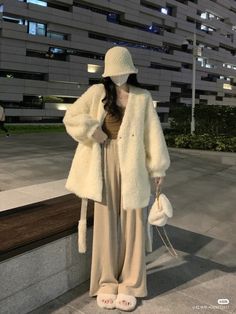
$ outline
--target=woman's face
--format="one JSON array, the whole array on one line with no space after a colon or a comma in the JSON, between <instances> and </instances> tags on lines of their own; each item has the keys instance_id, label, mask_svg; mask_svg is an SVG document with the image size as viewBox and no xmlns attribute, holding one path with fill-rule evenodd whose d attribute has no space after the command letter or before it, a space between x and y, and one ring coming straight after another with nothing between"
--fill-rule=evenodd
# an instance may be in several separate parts
<instances>
[{"instance_id":1,"label":"woman's face","mask_svg":"<svg viewBox=\"0 0 236 314\"><path fill-rule=\"evenodd\" d=\"M126 83L129 76L129 74L121 74L123 75L110 76L111 79L115 85L120 86L121 86Z\"/></svg>"}]
</instances>

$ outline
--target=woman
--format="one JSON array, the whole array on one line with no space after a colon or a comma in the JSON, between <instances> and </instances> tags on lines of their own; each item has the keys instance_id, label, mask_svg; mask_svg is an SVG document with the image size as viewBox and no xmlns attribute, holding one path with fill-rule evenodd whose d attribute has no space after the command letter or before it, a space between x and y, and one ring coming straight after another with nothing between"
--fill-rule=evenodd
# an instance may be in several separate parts
<instances>
[{"instance_id":1,"label":"woman","mask_svg":"<svg viewBox=\"0 0 236 314\"><path fill-rule=\"evenodd\" d=\"M91 273L90 282L90 296L97 296L97 305L103 308L116 308L127 311L133 310L136 305L136 297L143 297L147 295L145 256L145 221L144 210L148 205L153 184L161 184L165 175L165 171L170 167L170 158L158 116L153 106L152 98L149 91L140 87L136 78L137 70L134 66L131 54L127 48L116 46L107 51L105 57L105 68L101 82L90 87L67 111L63 120L67 131L79 143L74 157L66 184L66 188L82 198L81 217L79 224L79 242L80 252L85 252L84 233L86 226L86 202L89 198L94 200L94 222Z\"/></svg>"},{"instance_id":2,"label":"woman","mask_svg":"<svg viewBox=\"0 0 236 314\"><path fill-rule=\"evenodd\" d=\"M1 129L6 133L6 137L9 137L9 133L5 126L4 127L4 123L6 119L5 115L5 111L3 107L0 105L0 129Z\"/></svg>"}]
</instances>

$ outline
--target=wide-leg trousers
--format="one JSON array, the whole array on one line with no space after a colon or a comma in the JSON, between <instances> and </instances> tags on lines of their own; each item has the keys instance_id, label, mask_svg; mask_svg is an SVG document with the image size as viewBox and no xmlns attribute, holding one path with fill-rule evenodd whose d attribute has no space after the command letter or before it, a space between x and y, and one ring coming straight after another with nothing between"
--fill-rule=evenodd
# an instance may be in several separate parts
<instances>
[{"instance_id":1,"label":"wide-leg trousers","mask_svg":"<svg viewBox=\"0 0 236 314\"><path fill-rule=\"evenodd\" d=\"M122 206L121 183L121 176L118 152L118 140L108 138L101 144L102 152L103 190L103 197L102 202L94 202L94 221L93 236L90 287L89 295L94 296L100 293L124 293L139 297L147 296L147 282L145 258L145 226L143 208L137 208L128 210L124 210Z\"/></svg>"}]
</instances>

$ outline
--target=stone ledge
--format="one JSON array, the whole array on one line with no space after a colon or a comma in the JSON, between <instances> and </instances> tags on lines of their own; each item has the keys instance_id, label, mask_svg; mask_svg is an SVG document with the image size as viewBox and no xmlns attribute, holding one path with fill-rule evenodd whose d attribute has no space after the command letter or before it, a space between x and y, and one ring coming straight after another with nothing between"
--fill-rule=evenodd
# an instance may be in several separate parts
<instances>
[{"instance_id":1,"label":"stone ledge","mask_svg":"<svg viewBox=\"0 0 236 314\"><path fill-rule=\"evenodd\" d=\"M77 234L74 233L51 242L32 249L4 261L0 262L0 280L2 288L0 291L0 313L18 313L25 314L54 299L71 289L88 280L90 275L91 251L93 228L88 228L88 249L86 254L79 254L77 250Z\"/></svg>"},{"instance_id":2,"label":"stone ledge","mask_svg":"<svg viewBox=\"0 0 236 314\"><path fill-rule=\"evenodd\" d=\"M81 199L72 194L62 196L23 206L0 212L0 261L2 261L13 256L18 255L30 249L32 249L60 238L68 234L77 233L78 221L80 217L80 213ZM88 227L93 225L93 214L94 202L90 199L88 202Z\"/></svg>"},{"instance_id":3,"label":"stone ledge","mask_svg":"<svg viewBox=\"0 0 236 314\"><path fill-rule=\"evenodd\" d=\"M65 187L66 179L61 179L63 180L52 181L44 183L36 184L8 190L0 192L0 196L1 200L0 205L0 212L4 211L18 207L46 200L65 195L72 193L67 191Z\"/></svg>"}]
</instances>

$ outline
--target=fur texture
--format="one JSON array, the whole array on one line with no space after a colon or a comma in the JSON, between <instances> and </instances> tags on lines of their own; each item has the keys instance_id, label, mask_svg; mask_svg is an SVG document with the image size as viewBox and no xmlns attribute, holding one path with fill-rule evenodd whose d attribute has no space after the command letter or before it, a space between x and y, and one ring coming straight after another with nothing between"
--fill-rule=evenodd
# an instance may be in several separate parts
<instances>
[{"instance_id":1,"label":"fur texture","mask_svg":"<svg viewBox=\"0 0 236 314\"><path fill-rule=\"evenodd\" d=\"M131 311L135 308L137 301L136 297L135 296L121 293L119 293L117 297L115 302L116 304L116 308L125 311ZM127 304L122 302L123 300L129 303L130 304Z\"/></svg>"},{"instance_id":2,"label":"fur texture","mask_svg":"<svg viewBox=\"0 0 236 314\"><path fill-rule=\"evenodd\" d=\"M151 95L148 90L131 86L127 105L121 126L118 133L118 152L119 156L122 180L122 192L124 209L130 209L148 206L150 195L150 182L149 177L165 176L170 163L170 158L161 126L158 116L154 108ZM79 143L77 147L66 183L66 188L78 196L95 200L100 202L102 199L102 182L101 159L101 145L91 137L98 125L102 126L103 120L105 116L102 100L105 95L103 84L94 84L87 89L67 110L63 120L68 134Z\"/></svg>"},{"instance_id":3,"label":"fur texture","mask_svg":"<svg viewBox=\"0 0 236 314\"><path fill-rule=\"evenodd\" d=\"M167 222L168 218L171 218L173 215L173 209L171 204L169 200L164 193L161 193L158 198L159 199L155 199L155 201L152 206L150 210L148 218L148 222L153 225L162 226L164 226Z\"/></svg>"},{"instance_id":4,"label":"fur texture","mask_svg":"<svg viewBox=\"0 0 236 314\"><path fill-rule=\"evenodd\" d=\"M79 252L81 253L85 253L87 250L86 242L87 226L87 221L84 219L80 220L79 219L78 226L78 244Z\"/></svg>"},{"instance_id":5,"label":"fur texture","mask_svg":"<svg viewBox=\"0 0 236 314\"><path fill-rule=\"evenodd\" d=\"M97 303L99 307L107 309L112 309L116 308L116 304L115 301L117 297L117 295L116 294L100 293L97 296ZM112 300L112 302L109 301ZM108 302L105 302L106 301Z\"/></svg>"},{"instance_id":6,"label":"fur texture","mask_svg":"<svg viewBox=\"0 0 236 314\"><path fill-rule=\"evenodd\" d=\"M148 90L136 87L130 85L128 101L121 125L118 134L118 151L121 173L123 206L124 210L148 207L151 193L151 186L150 177L158 177L166 175L166 171L170 165L170 158L159 118L154 108L151 94ZM78 144L73 159L65 187L80 198L85 198L100 202L102 201L103 177L101 159L101 144L91 137L97 127L102 125L106 114L102 100L105 96L105 90L103 84L99 83L91 86L68 108L63 119L64 124L67 132Z\"/></svg>"}]
</instances>

